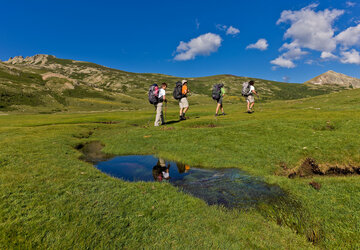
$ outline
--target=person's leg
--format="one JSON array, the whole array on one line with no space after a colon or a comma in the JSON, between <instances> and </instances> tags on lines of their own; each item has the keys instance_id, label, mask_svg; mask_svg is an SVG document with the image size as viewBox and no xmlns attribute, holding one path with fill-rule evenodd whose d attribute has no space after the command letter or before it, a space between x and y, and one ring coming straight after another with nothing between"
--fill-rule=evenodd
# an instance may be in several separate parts
<instances>
[{"instance_id":1,"label":"person's leg","mask_svg":"<svg viewBox=\"0 0 360 250\"><path fill-rule=\"evenodd\" d=\"M250 109L252 109L254 105L254 102L252 102L250 106Z\"/></svg>"},{"instance_id":2,"label":"person's leg","mask_svg":"<svg viewBox=\"0 0 360 250\"><path fill-rule=\"evenodd\" d=\"M217 103L216 111L215 115L218 115L218 112L220 108L221 104L219 103Z\"/></svg>"},{"instance_id":3,"label":"person's leg","mask_svg":"<svg viewBox=\"0 0 360 250\"><path fill-rule=\"evenodd\" d=\"M225 115L224 109L222 103L221 105L221 110L223 115Z\"/></svg>"},{"instance_id":4,"label":"person's leg","mask_svg":"<svg viewBox=\"0 0 360 250\"><path fill-rule=\"evenodd\" d=\"M164 117L163 110L161 110L161 116L160 114L161 120L161 125L164 125L165 123Z\"/></svg>"},{"instance_id":5,"label":"person's leg","mask_svg":"<svg viewBox=\"0 0 360 250\"><path fill-rule=\"evenodd\" d=\"M156 116L154 126L159 126L160 124L161 119L162 107L162 103L158 103L156 106Z\"/></svg>"},{"instance_id":6,"label":"person's leg","mask_svg":"<svg viewBox=\"0 0 360 250\"><path fill-rule=\"evenodd\" d=\"M250 103L247 99L247 110L249 113L250 109Z\"/></svg>"},{"instance_id":7,"label":"person's leg","mask_svg":"<svg viewBox=\"0 0 360 250\"><path fill-rule=\"evenodd\" d=\"M185 115L189 108L189 105L186 97L182 98L183 111L182 115L182 119L185 120L185 118L186 120Z\"/></svg>"},{"instance_id":8,"label":"person's leg","mask_svg":"<svg viewBox=\"0 0 360 250\"><path fill-rule=\"evenodd\" d=\"M179 103L180 111L179 112L179 116L180 120L182 120L183 110L183 106L180 98Z\"/></svg>"}]
</instances>

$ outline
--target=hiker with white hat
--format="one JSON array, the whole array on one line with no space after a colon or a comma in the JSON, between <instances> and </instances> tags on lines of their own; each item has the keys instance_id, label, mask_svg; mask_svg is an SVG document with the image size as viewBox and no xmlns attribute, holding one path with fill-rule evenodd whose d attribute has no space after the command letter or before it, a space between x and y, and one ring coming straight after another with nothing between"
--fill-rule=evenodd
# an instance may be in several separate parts
<instances>
[{"instance_id":1,"label":"hiker with white hat","mask_svg":"<svg viewBox=\"0 0 360 250\"><path fill-rule=\"evenodd\" d=\"M187 80L183 80L181 81L182 85L182 89L181 91L182 93L182 97L179 101L180 113L179 111L180 119L181 120L186 120L185 115L187 111L189 108L189 104L187 98L187 94L190 92L187 86Z\"/></svg>"}]
</instances>

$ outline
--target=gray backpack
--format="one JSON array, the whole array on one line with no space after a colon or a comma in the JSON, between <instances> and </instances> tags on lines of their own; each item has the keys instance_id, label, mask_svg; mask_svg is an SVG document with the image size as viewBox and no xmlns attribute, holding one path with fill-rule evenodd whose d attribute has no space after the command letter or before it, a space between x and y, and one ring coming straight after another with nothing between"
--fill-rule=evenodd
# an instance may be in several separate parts
<instances>
[{"instance_id":1,"label":"gray backpack","mask_svg":"<svg viewBox=\"0 0 360 250\"><path fill-rule=\"evenodd\" d=\"M246 97L249 96L250 92L250 86L249 82L244 82L242 86L242 92L241 90L242 95Z\"/></svg>"}]
</instances>

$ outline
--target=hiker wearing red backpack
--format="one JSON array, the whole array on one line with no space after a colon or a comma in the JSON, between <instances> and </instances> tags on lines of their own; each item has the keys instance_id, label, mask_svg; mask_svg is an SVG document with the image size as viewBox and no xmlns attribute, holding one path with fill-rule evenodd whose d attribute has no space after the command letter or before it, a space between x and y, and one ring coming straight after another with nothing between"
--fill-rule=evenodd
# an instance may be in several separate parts
<instances>
[{"instance_id":1,"label":"hiker wearing red backpack","mask_svg":"<svg viewBox=\"0 0 360 250\"><path fill-rule=\"evenodd\" d=\"M161 125L164 125L165 123L163 113L163 102L167 102L166 97L166 93L165 91L167 87L167 85L166 83L162 83L160 90L159 88L158 98L158 102L154 104L156 108L156 116L154 126L159 126L161 121Z\"/></svg>"}]
</instances>

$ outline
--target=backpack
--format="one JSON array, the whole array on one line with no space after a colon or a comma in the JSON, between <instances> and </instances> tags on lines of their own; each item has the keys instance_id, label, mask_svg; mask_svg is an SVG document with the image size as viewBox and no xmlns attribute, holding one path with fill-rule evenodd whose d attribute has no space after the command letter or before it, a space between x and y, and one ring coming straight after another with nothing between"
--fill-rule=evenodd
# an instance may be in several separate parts
<instances>
[{"instance_id":1,"label":"backpack","mask_svg":"<svg viewBox=\"0 0 360 250\"><path fill-rule=\"evenodd\" d=\"M179 80L177 83L176 81L176 85L173 92L173 96L176 100L180 100L183 96L182 91L182 84Z\"/></svg>"},{"instance_id":2,"label":"backpack","mask_svg":"<svg viewBox=\"0 0 360 250\"><path fill-rule=\"evenodd\" d=\"M246 97L247 96L249 96L250 92L250 84L248 82L244 82L242 86L242 89L241 94Z\"/></svg>"},{"instance_id":3,"label":"backpack","mask_svg":"<svg viewBox=\"0 0 360 250\"><path fill-rule=\"evenodd\" d=\"M212 97L214 100L218 100L220 99L221 89L221 84L216 84L213 86L212 93Z\"/></svg>"},{"instance_id":4,"label":"backpack","mask_svg":"<svg viewBox=\"0 0 360 250\"><path fill-rule=\"evenodd\" d=\"M159 88L157 84L154 84L150 86L148 94L148 97L150 104L157 104L159 101L158 97L159 93Z\"/></svg>"}]
</instances>

